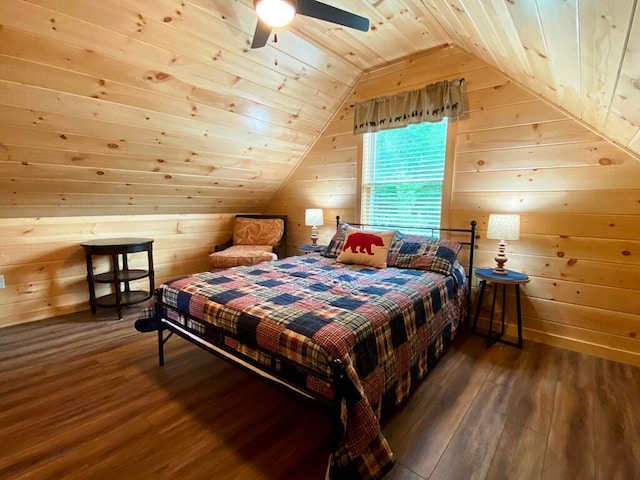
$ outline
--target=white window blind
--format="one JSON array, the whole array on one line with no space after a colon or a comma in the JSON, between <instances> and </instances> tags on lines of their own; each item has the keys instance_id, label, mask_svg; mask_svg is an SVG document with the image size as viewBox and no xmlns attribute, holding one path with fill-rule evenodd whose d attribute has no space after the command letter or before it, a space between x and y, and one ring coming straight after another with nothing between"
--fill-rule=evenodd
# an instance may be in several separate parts
<instances>
[{"instance_id":1,"label":"white window blind","mask_svg":"<svg viewBox=\"0 0 640 480\"><path fill-rule=\"evenodd\" d=\"M422 123L402 128L365 134L363 141L363 159L361 209L361 221L366 224L405 227L402 231L409 231L417 226L432 228L440 228L442 190L445 161L447 122L446 117L443 121L436 123Z\"/></svg>"}]
</instances>

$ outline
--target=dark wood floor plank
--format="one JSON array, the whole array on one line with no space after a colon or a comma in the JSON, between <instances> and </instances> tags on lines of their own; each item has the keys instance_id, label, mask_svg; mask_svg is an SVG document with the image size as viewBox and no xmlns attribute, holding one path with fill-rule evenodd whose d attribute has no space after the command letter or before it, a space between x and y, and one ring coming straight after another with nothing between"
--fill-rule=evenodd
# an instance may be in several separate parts
<instances>
[{"instance_id":1,"label":"dark wood floor plank","mask_svg":"<svg viewBox=\"0 0 640 480\"><path fill-rule=\"evenodd\" d=\"M595 381L596 385L594 398L595 444L595 463L596 467L595 478L599 480L637 478L640 471L640 413L638 409L640 402L640 377L635 373L637 368L601 359L595 359L596 369Z\"/></svg>"},{"instance_id":2,"label":"dark wood floor plank","mask_svg":"<svg viewBox=\"0 0 640 480\"><path fill-rule=\"evenodd\" d=\"M425 480L425 477L423 477L410 470L405 466L398 462L389 473L385 476L385 480Z\"/></svg>"},{"instance_id":3,"label":"dark wood floor plank","mask_svg":"<svg viewBox=\"0 0 640 480\"><path fill-rule=\"evenodd\" d=\"M595 470L594 403L592 391L559 382L556 390L555 401L553 405L553 418L550 430L543 472L543 480L567 479L588 480L595 478Z\"/></svg>"},{"instance_id":4,"label":"dark wood floor plank","mask_svg":"<svg viewBox=\"0 0 640 480\"><path fill-rule=\"evenodd\" d=\"M486 476L486 480L539 480L542 475L547 440L547 436L507 421Z\"/></svg>"},{"instance_id":5,"label":"dark wood floor plank","mask_svg":"<svg viewBox=\"0 0 640 480\"><path fill-rule=\"evenodd\" d=\"M150 435L150 425L140 418L133 418L124 425L114 426L112 430L100 436L89 438L84 442L80 443L73 442L73 447L67 449L63 447L43 456L44 461L39 462L30 469L29 478L37 479L72 478L98 478L106 472L118 479L116 472L129 468L136 463L139 474L146 472L151 474L152 470L145 465L145 459L153 454L153 443L141 444L138 439ZM68 434L74 436L73 431Z\"/></svg>"},{"instance_id":6,"label":"dark wood floor plank","mask_svg":"<svg viewBox=\"0 0 640 480\"><path fill-rule=\"evenodd\" d=\"M559 350L547 345L531 342L526 342L523 353L524 358L519 360L514 379L511 383L510 397L505 411L510 422L523 426L539 433L548 434L553 412L552 408L558 376Z\"/></svg>"},{"instance_id":7,"label":"dark wood floor plank","mask_svg":"<svg viewBox=\"0 0 640 480\"><path fill-rule=\"evenodd\" d=\"M558 376L562 383L575 386L580 388L584 388L591 391L595 391L596 385L596 377L595 373L596 361L595 357L581 353L564 350L559 350L559 371Z\"/></svg>"},{"instance_id":8,"label":"dark wood floor plank","mask_svg":"<svg viewBox=\"0 0 640 480\"><path fill-rule=\"evenodd\" d=\"M523 354L523 351L500 343L491 346L491 350L500 354L491 358L492 368L487 378L488 382L512 388L513 384L519 377L520 372L525 366L528 356Z\"/></svg>"},{"instance_id":9,"label":"dark wood floor plank","mask_svg":"<svg viewBox=\"0 0 640 480\"><path fill-rule=\"evenodd\" d=\"M506 417L502 412L504 403L508 400L508 391L503 387L486 382L480 389L461 423L438 462L433 472L428 478L432 480L442 480L454 478L467 479L483 479L486 475L506 421Z\"/></svg>"},{"instance_id":10,"label":"dark wood floor plank","mask_svg":"<svg viewBox=\"0 0 640 480\"><path fill-rule=\"evenodd\" d=\"M462 350L453 348L444 358L443 362L435 367L433 375L442 385L431 384L432 376L427 376L427 381L408 402L411 406L416 404L420 407L398 413L383 430L398 461L413 471L426 478L430 475L485 381L490 369L490 364L477 361L479 356L492 354L479 344L477 337L462 339L466 347ZM448 365L455 365L454 370L448 371ZM446 382L441 379L446 374Z\"/></svg>"},{"instance_id":11,"label":"dark wood floor plank","mask_svg":"<svg viewBox=\"0 0 640 480\"><path fill-rule=\"evenodd\" d=\"M330 427L328 411L263 382L176 337L166 344L166 366L158 367L155 334L141 334L132 327L137 311L131 308L121 322L104 312L95 316L85 313L2 329L0 340L0 478L12 480L124 478L262 480L323 480L330 448ZM499 344L487 349L485 340L462 331L448 352L396 414L382 425L398 463L384 480L489 479L540 479L544 469L545 478L594 478L601 480L634 478L640 468L640 369L527 341L523 350ZM591 448L591 457L577 465L576 461Z\"/></svg>"}]
</instances>

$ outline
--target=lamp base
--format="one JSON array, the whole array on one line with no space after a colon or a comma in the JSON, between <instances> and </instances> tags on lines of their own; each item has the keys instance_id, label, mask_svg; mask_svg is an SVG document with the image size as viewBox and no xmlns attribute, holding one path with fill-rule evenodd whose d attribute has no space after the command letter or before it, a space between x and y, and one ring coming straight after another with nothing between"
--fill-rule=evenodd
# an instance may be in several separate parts
<instances>
[{"instance_id":1,"label":"lamp base","mask_svg":"<svg viewBox=\"0 0 640 480\"><path fill-rule=\"evenodd\" d=\"M312 226L311 235L312 245L313 247L317 247L318 234L318 230L316 225Z\"/></svg>"},{"instance_id":2,"label":"lamp base","mask_svg":"<svg viewBox=\"0 0 640 480\"><path fill-rule=\"evenodd\" d=\"M495 274L500 275L507 275L508 273L504 266L508 259L505 254L506 243L502 240L499 244L499 250L497 254L494 259L498 265L491 271Z\"/></svg>"}]
</instances>

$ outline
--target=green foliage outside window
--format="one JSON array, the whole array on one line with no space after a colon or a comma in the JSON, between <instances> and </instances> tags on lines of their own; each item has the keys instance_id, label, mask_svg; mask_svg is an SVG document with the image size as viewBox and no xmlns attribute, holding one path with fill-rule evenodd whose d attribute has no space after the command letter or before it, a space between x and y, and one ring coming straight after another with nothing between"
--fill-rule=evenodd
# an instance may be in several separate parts
<instances>
[{"instance_id":1,"label":"green foliage outside window","mask_svg":"<svg viewBox=\"0 0 640 480\"><path fill-rule=\"evenodd\" d=\"M440 227L440 218L445 159L447 123L446 119L438 123L425 123L365 135L364 143L362 208L362 222L372 224L414 227L418 225L423 227L436 228Z\"/></svg>"}]
</instances>

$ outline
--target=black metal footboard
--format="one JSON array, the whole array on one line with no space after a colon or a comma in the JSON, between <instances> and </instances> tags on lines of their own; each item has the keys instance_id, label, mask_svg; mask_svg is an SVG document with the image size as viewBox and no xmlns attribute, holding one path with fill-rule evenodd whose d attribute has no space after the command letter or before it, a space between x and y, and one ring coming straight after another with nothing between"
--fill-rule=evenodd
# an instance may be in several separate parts
<instances>
[{"instance_id":1,"label":"black metal footboard","mask_svg":"<svg viewBox=\"0 0 640 480\"><path fill-rule=\"evenodd\" d=\"M166 303L163 299L162 286L154 291L155 314L158 321L158 351L159 365L163 366L165 361L164 344L175 334L205 350L262 379L295 392L303 398L319 403L331 411L333 444L337 444L345 433L341 419L341 405L344 398L344 389L345 375L344 366L340 359L333 359L330 365L331 373L317 372L305 366L296 363L281 355L266 350L258 346L250 346L253 350L258 352L264 357L262 362L235 350L226 343L225 338L241 343L235 336L214 325L203 321ZM280 372L287 370L289 378L297 373L304 375L312 375L330 385L333 393L332 400L322 397L301 385L283 377ZM172 312L179 320L170 318L168 312Z\"/></svg>"}]
</instances>

